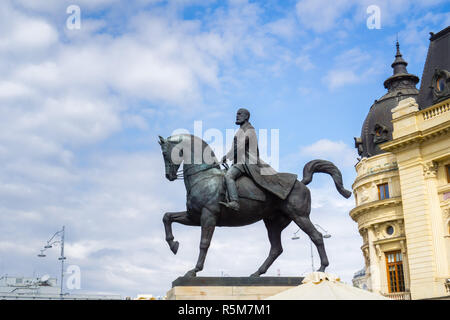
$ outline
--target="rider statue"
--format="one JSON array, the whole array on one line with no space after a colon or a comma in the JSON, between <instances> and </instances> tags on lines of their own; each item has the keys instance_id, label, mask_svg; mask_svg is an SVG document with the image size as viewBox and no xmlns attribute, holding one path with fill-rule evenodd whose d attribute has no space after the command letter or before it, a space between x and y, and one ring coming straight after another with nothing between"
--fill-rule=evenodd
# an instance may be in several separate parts
<instances>
[{"instance_id":1,"label":"rider statue","mask_svg":"<svg viewBox=\"0 0 450 320\"><path fill-rule=\"evenodd\" d=\"M236 211L240 210L238 192L236 185L236 180L243 175L247 175L259 186L265 189L283 200L288 196L297 178L297 175L286 173L278 173L266 163L259 158L259 153L257 137L254 127L249 123L250 113L247 109L242 108L237 111L236 120L236 124L240 126L234 138L231 150L222 158L222 163L228 159L233 161L233 166L229 169L225 175L225 180L230 202L219 202L223 205Z\"/></svg>"},{"instance_id":2,"label":"rider statue","mask_svg":"<svg viewBox=\"0 0 450 320\"><path fill-rule=\"evenodd\" d=\"M235 123L241 127L239 129L234 137L232 147L228 153L222 157L222 162L224 162L228 159L233 161L233 165L226 173L225 180L230 202L219 202L222 204L236 211L239 211L239 199L236 184L236 180L241 176L249 172L248 166L258 165L259 154L258 144L255 129L249 122L250 112L246 109L242 108L237 111Z\"/></svg>"}]
</instances>

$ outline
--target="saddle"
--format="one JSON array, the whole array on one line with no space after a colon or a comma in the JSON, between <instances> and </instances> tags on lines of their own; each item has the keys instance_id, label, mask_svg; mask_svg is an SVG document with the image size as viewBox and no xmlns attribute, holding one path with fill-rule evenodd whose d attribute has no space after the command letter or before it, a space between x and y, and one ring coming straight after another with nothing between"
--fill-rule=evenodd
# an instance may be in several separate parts
<instances>
[{"instance_id":1,"label":"saddle","mask_svg":"<svg viewBox=\"0 0 450 320\"><path fill-rule=\"evenodd\" d=\"M238 193L239 198L244 198L264 202L266 201L266 195L262 188L258 187L252 179L247 176L243 175L236 180L236 185ZM223 179L223 190L226 190L225 197L226 201L229 201L229 197L225 182L225 179Z\"/></svg>"},{"instance_id":2,"label":"saddle","mask_svg":"<svg viewBox=\"0 0 450 320\"><path fill-rule=\"evenodd\" d=\"M263 176L254 170L252 171L247 168L247 173L236 180L236 185L239 197L263 202L266 201L266 191L267 191L275 195L280 199L285 200L292 190L297 179L297 175L289 173L280 173L278 172L272 175ZM225 183L225 179L223 178L224 190L227 190ZM229 200L227 191L225 195L226 200ZM254 168L256 166L250 166L250 168ZM225 167L225 172L229 168Z\"/></svg>"},{"instance_id":3,"label":"saddle","mask_svg":"<svg viewBox=\"0 0 450 320\"><path fill-rule=\"evenodd\" d=\"M252 181L252 179L244 175L244 176L239 177L236 182L239 197L254 200L265 202L266 201L266 197L265 192Z\"/></svg>"}]
</instances>

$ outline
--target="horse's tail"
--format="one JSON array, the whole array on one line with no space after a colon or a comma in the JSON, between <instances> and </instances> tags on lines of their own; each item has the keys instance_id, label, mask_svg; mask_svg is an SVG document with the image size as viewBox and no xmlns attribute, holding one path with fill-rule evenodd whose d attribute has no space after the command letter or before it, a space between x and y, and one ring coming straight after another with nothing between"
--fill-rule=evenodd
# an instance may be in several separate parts
<instances>
[{"instance_id":1,"label":"horse's tail","mask_svg":"<svg viewBox=\"0 0 450 320\"><path fill-rule=\"evenodd\" d=\"M343 185L342 175L340 171L332 162L324 160L312 160L305 165L303 171L303 179L301 182L306 185L312 181L313 175L314 173L319 172L330 174L333 179L336 187L339 193L346 198L350 197L352 193L351 191L345 189Z\"/></svg>"}]
</instances>

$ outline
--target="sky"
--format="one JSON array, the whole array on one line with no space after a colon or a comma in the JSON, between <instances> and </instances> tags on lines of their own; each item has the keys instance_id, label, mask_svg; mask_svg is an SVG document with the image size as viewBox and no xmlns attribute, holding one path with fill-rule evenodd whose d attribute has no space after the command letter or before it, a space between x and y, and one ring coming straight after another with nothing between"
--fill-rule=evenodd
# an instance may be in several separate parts
<instances>
[{"instance_id":1,"label":"sky","mask_svg":"<svg viewBox=\"0 0 450 320\"><path fill-rule=\"evenodd\" d=\"M345 188L350 189L355 177L356 152L353 137L360 136L361 127L372 103L386 93L382 82L391 75L397 36L409 72L421 77L428 47L430 31L437 32L450 24L450 1L365 0L229 1L199 0L160 1L82 0L2 0L0 5L0 276L59 276L59 247L48 250L46 259L37 257L45 242L64 225L66 264L80 267L81 289L64 289L69 293L116 294L133 297L140 293L164 296L175 279L194 267L198 253L200 228L173 224L174 236L180 243L178 254L173 255L165 241L162 219L164 212L185 210L185 189L182 181L166 181L158 135L166 137L183 127L193 133L195 121L201 121L203 131L214 130L225 135L226 130L237 129L234 121L237 108L244 107L251 111L250 121L257 130L279 130L279 171L296 173L301 177L304 164L316 158L331 160L342 170ZM316 174L309 187L312 194L311 220L332 235L324 241L331 265L327 270L350 284L354 273L363 268L362 241L356 224L349 216L355 198L344 199L337 192L329 175ZM247 276L256 271L268 254L269 245L264 224L259 222L245 227L216 229L203 271L198 276ZM282 234L284 252L267 272L267 276L301 276L311 271L310 242L306 235L299 231L300 240L290 240L299 227L292 222ZM371 4L380 8L379 28L368 28ZM71 4L80 8L80 28L73 28L72 10L66 11ZM224 145L215 149L218 158L227 149ZM313 262L318 267L318 256L314 249Z\"/></svg>"}]
</instances>

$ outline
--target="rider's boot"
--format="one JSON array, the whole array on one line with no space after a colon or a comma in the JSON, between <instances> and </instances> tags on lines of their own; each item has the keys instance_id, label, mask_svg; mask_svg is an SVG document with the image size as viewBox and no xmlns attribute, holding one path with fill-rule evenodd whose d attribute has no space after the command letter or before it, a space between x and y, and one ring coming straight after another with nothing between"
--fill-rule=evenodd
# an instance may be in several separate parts
<instances>
[{"instance_id":1,"label":"rider's boot","mask_svg":"<svg viewBox=\"0 0 450 320\"><path fill-rule=\"evenodd\" d=\"M230 201L231 202L218 202L221 204L235 211L239 211L240 207L238 200L239 200L236 184L234 180L231 178L227 177L225 178Z\"/></svg>"}]
</instances>

